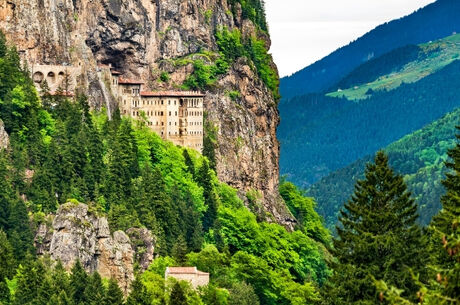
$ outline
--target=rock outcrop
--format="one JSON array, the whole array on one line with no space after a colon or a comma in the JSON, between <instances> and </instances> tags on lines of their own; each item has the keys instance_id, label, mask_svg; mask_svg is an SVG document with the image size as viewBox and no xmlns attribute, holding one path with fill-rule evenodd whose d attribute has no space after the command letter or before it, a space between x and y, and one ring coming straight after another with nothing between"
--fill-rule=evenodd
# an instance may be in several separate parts
<instances>
[{"instance_id":1,"label":"rock outcrop","mask_svg":"<svg viewBox=\"0 0 460 305\"><path fill-rule=\"evenodd\" d=\"M141 264L145 269L153 259L154 239L148 229L129 229L130 234L137 239L132 241L125 232L117 231L111 234L106 217L99 217L94 213L90 212L87 205L79 203L67 203L59 207L50 227L42 223L38 228L35 239L35 245L39 255L49 254L52 259L61 261L66 270L70 270L78 259L88 272L98 271L102 277L116 279L124 292L127 293L131 282L134 278L134 269L135 256L139 255L142 259ZM143 248L142 253L135 251Z\"/></svg>"},{"instance_id":2,"label":"rock outcrop","mask_svg":"<svg viewBox=\"0 0 460 305\"><path fill-rule=\"evenodd\" d=\"M5 129L5 127L3 121L0 120L0 149L5 149L8 147L9 143L9 136Z\"/></svg>"},{"instance_id":3,"label":"rock outcrop","mask_svg":"<svg viewBox=\"0 0 460 305\"><path fill-rule=\"evenodd\" d=\"M105 93L97 69L97 64L109 64L129 77L142 78L152 90L178 88L193 70L193 63L177 64L180 59L202 57L199 52L206 51L216 52L218 48L214 36L218 27L238 28L244 37L257 36L266 41L266 47L270 46L268 35L261 33L250 20L244 19L239 4L233 10L226 0L43 0L0 0L0 27L18 46L22 58L28 62L32 72L34 64L69 64L81 68L82 74L78 81L81 87L87 89L92 105L98 107L114 104ZM205 106L209 119L218 127L217 144L217 172L219 179L239 189L243 198L248 190L256 190L261 194L265 209L273 215L275 220L291 228L293 219L278 195L279 171L279 144L276 137L279 115L274 98L247 60L240 58L206 95ZM235 101L228 97L228 91L239 90L242 96ZM169 74L169 81L157 81L163 71Z\"/></svg>"}]
</instances>

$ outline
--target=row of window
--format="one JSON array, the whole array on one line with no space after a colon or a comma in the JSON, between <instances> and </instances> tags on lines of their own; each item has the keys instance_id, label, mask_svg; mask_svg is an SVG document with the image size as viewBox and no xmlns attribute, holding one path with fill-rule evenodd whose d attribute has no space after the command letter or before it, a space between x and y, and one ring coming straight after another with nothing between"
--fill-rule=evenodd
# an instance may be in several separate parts
<instances>
[{"instance_id":1,"label":"row of window","mask_svg":"<svg viewBox=\"0 0 460 305\"><path fill-rule=\"evenodd\" d=\"M159 122L160 124L160 122L156 121L156 122L149 121L148 124L150 126L160 126ZM161 126L164 126L164 122L162 122L161 121Z\"/></svg>"}]
</instances>

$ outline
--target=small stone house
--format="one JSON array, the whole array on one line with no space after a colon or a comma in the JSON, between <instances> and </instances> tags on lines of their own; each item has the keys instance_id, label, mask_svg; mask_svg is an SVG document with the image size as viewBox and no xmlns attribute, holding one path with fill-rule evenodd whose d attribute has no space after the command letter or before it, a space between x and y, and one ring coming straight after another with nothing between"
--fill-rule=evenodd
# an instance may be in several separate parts
<instances>
[{"instance_id":1,"label":"small stone house","mask_svg":"<svg viewBox=\"0 0 460 305\"><path fill-rule=\"evenodd\" d=\"M193 288L195 288L208 285L209 281L209 273L204 272L200 271L195 267L167 267L165 274L165 279L172 277L178 280L182 280L190 282Z\"/></svg>"}]
</instances>

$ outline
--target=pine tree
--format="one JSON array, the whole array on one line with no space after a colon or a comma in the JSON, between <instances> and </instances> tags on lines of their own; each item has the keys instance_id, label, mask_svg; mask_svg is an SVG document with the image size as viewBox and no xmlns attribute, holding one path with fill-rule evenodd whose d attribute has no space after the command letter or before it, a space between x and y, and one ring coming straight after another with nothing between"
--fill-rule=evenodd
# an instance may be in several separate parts
<instances>
[{"instance_id":1,"label":"pine tree","mask_svg":"<svg viewBox=\"0 0 460 305\"><path fill-rule=\"evenodd\" d=\"M46 276L45 269L43 265L39 260L35 260L30 256L28 256L24 263L20 265L18 272L17 283L17 288L16 290L13 304L16 305L31 304L35 304L37 302L38 294L39 290L42 285L43 277Z\"/></svg>"},{"instance_id":2,"label":"pine tree","mask_svg":"<svg viewBox=\"0 0 460 305\"><path fill-rule=\"evenodd\" d=\"M173 248L172 249L172 255L177 263L182 265L186 262L187 246L186 242L183 236L184 235L180 235L174 244Z\"/></svg>"},{"instance_id":3,"label":"pine tree","mask_svg":"<svg viewBox=\"0 0 460 305\"><path fill-rule=\"evenodd\" d=\"M123 303L124 296L115 279L111 278L109 281L108 287L106 291L106 293L103 304L108 305L122 305Z\"/></svg>"},{"instance_id":4,"label":"pine tree","mask_svg":"<svg viewBox=\"0 0 460 305\"><path fill-rule=\"evenodd\" d=\"M446 164L450 172L446 173L446 179L442 182L447 192L441 199L442 209L437 216L433 217L432 228L435 232L433 235L433 240L434 248L437 249L436 253L436 264L439 270L438 279L442 287L441 294L444 297L438 299L439 304L460 304L460 143L457 142L456 147L452 149L447 153L452 160ZM444 299L452 299L457 300L457 303L447 301ZM456 137L460 140L460 134ZM440 245L444 246L441 249Z\"/></svg>"},{"instance_id":5,"label":"pine tree","mask_svg":"<svg viewBox=\"0 0 460 305\"><path fill-rule=\"evenodd\" d=\"M53 287L57 294L58 294L62 291L68 292L70 289L70 281L69 276L67 272L60 261L58 261L55 266L54 268L51 276L53 284ZM67 293L65 297L68 297Z\"/></svg>"},{"instance_id":6,"label":"pine tree","mask_svg":"<svg viewBox=\"0 0 460 305\"><path fill-rule=\"evenodd\" d=\"M172 288L170 297L169 301L169 305L185 305L187 304L187 300L184 289L182 287L179 282L175 282Z\"/></svg>"},{"instance_id":7,"label":"pine tree","mask_svg":"<svg viewBox=\"0 0 460 305\"><path fill-rule=\"evenodd\" d=\"M71 300L66 292L67 291L61 291L58 296L57 299L57 303L52 302L51 301L49 305L53 304L62 305L73 305L73 304L72 300Z\"/></svg>"},{"instance_id":8,"label":"pine tree","mask_svg":"<svg viewBox=\"0 0 460 305\"><path fill-rule=\"evenodd\" d=\"M12 193L11 186L7 178L8 176L7 162L6 159L5 152L0 152L0 230L8 231L9 225L9 218L11 206L12 197Z\"/></svg>"},{"instance_id":9,"label":"pine tree","mask_svg":"<svg viewBox=\"0 0 460 305\"><path fill-rule=\"evenodd\" d=\"M195 179L195 167L193 162L189 154L187 149L184 149L183 151L183 155L185 162L186 167L187 165L187 171L191 173L193 178Z\"/></svg>"},{"instance_id":10,"label":"pine tree","mask_svg":"<svg viewBox=\"0 0 460 305\"><path fill-rule=\"evenodd\" d=\"M8 304L10 299L10 293L8 287L6 283L6 279L10 279L13 277L15 270L15 261L13 255L13 250L10 244L7 239L7 235L0 229L0 303Z\"/></svg>"},{"instance_id":11,"label":"pine tree","mask_svg":"<svg viewBox=\"0 0 460 305\"><path fill-rule=\"evenodd\" d=\"M53 295L53 289L51 281L47 275L46 276L42 274L42 279L41 284L38 290L37 297L34 303L34 304L41 305L45 305L49 304L49 301Z\"/></svg>"},{"instance_id":12,"label":"pine tree","mask_svg":"<svg viewBox=\"0 0 460 305\"><path fill-rule=\"evenodd\" d=\"M72 268L70 279L70 296L73 301L76 305L84 304L88 304L87 299L85 292L86 288L89 283L89 277L78 259Z\"/></svg>"},{"instance_id":13,"label":"pine tree","mask_svg":"<svg viewBox=\"0 0 460 305\"><path fill-rule=\"evenodd\" d=\"M202 165L199 170L198 175L198 183L203 189L203 195L207 209L203 218L203 228L205 232L209 230L213 225L217 217L218 203L218 198L213 185L212 177L208 162L205 158Z\"/></svg>"},{"instance_id":14,"label":"pine tree","mask_svg":"<svg viewBox=\"0 0 460 305\"><path fill-rule=\"evenodd\" d=\"M106 294L105 293L105 287L103 286L101 277L97 271L92 274L92 275L89 279L89 281L87 286L85 290L86 299L88 305L98 305L103 304L104 299Z\"/></svg>"},{"instance_id":15,"label":"pine tree","mask_svg":"<svg viewBox=\"0 0 460 305\"><path fill-rule=\"evenodd\" d=\"M131 292L127 299L126 304L127 305L151 305L152 303L153 299L152 295L148 292L146 288L142 282L139 276L137 276L131 285Z\"/></svg>"},{"instance_id":16,"label":"pine tree","mask_svg":"<svg viewBox=\"0 0 460 305\"><path fill-rule=\"evenodd\" d=\"M33 233L32 233L29 221L28 212L24 202L20 199L16 199L16 201L12 203L11 213L9 218L9 222L10 228L8 232L9 240L14 250L14 254L17 261L21 261L25 258L27 254L31 254L35 253L33 243Z\"/></svg>"},{"instance_id":17,"label":"pine tree","mask_svg":"<svg viewBox=\"0 0 460 305\"><path fill-rule=\"evenodd\" d=\"M383 280L388 284L396 286L404 290L406 295L414 295L418 288L414 282L408 268L417 274L424 276L424 268L427 259L425 254L426 244L419 228L415 223L417 216L415 203L407 189L402 177L396 174L389 168L387 156L382 152L378 152L375 158L375 163L366 165L365 179L357 182L353 196L341 212L340 221L342 225L337 227L338 238L334 239L334 247L332 251L336 258L336 262L332 264L334 272L328 285L323 289L326 304L375 304L379 302L378 293L375 287L374 279Z\"/></svg>"},{"instance_id":18,"label":"pine tree","mask_svg":"<svg viewBox=\"0 0 460 305\"><path fill-rule=\"evenodd\" d=\"M159 252L161 255L165 255L169 254L172 246L177 237L181 234L181 228L179 227L178 216L177 212L170 197L163 177L161 172L158 168L154 168L151 178L143 183L152 209L159 227L159 233L164 235L164 237L159 236L159 241L164 240L163 244L159 243Z\"/></svg>"},{"instance_id":19,"label":"pine tree","mask_svg":"<svg viewBox=\"0 0 460 305\"><path fill-rule=\"evenodd\" d=\"M126 120L122 121L112 145L112 151L109 163L106 190L105 194L110 204L118 204L128 201L132 194L133 188L132 179L137 177L139 175L139 171L137 151L137 144L133 134L131 123Z\"/></svg>"}]
</instances>

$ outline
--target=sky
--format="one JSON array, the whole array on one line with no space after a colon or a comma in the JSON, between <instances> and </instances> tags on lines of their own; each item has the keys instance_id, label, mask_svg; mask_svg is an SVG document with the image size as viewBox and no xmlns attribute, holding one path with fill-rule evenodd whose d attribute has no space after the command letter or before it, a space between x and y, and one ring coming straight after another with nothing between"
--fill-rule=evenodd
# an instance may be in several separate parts
<instances>
[{"instance_id":1,"label":"sky","mask_svg":"<svg viewBox=\"0 0 460 305\"><path fill-rule=\"evenodd\" d=\"M358 38L382 23L410 14L417 9L435 1L431 0L265 0L266 12L272 43L270 51L273 55L281 76L289 75L326 56L338 48Z\"/></svg>"}]
</instances>

